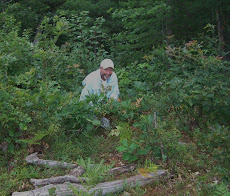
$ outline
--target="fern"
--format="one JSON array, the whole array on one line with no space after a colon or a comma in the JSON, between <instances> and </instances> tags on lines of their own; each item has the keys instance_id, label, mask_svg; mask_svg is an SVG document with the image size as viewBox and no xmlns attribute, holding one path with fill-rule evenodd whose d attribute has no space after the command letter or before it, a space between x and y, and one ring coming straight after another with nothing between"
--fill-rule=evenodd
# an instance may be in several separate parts
<instances>
[{"instance_id":1,"label":"fern","mask_svg":"<svg viewBox=\"0 0 230 196\"><path fill-rule=\"evenodd\" d=\"M224 183L220 183L222 184L217 185L216 189L217 189L215 192L215 196L230 196L230 193L228 188L227 185L224 184Z\"/></svg>"},{"instance_id":2,"label":"fern","mask_svg":"<svg viewBox=\"0 0 230 196\"><path fill-rule=\"evenodd\" d=\"M112 165L104 165L104 160L101 160L99 164L93 164L91 159L89 158L86 160L85 160L82 158L81 158L77 160L77 163L81 166L86 170L83 175L84 179L85 177L86 185L91 186L92 186L102 181L103 181L104 176L106 175L107 171L113 167L113 163Z\"/></svg>"}]
</instances>

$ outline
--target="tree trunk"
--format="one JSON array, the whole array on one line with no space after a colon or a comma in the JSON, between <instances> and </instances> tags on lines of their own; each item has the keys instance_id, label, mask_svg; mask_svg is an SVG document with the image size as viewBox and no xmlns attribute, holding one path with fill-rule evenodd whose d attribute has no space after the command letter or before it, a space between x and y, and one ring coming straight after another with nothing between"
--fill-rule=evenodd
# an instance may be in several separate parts
<instances>
[{"instance_id":1,"label":"tree trunk","mask_svg":"<svg viewBox=\"0 0 230 196\"><path fill-rule=\"evenodd\" d=\"M224 52L225 46L224 40L223 27L220 15L220 11L218 10L216 10L217 27L218 31L219 42L222 52Z\"/></svg>"}]
</instances>

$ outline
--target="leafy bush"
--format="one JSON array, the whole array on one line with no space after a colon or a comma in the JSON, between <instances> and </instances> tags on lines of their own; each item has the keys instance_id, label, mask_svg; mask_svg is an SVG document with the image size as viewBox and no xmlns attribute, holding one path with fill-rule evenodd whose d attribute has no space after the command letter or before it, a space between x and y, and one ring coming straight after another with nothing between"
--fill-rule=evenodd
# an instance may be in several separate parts
<instances>
[{"instance_id":1,"label":"leafy bush","mask_svg":"<svg viewBox=\"0 0 230 196\"><path fill-rule=\"evenodd\" d=\"M139 158L138 156L142 155L146 155L148 151L144 149L141 148L140 144L138 144L135 142L128 142L128 140L127 139L123 139L122 141L121 139L121 145L116 148L116 149L118 152L122 152L123 154L123 160L128 161L130 163L135 161ZM140 143L144 142L143 140L141 141L138 142Z\"/></svg>"},{"instance_id":2,"label":"leafy bush","mask_svg":"<svg viewBox=\"0 0 230 196\"><path fill-rule=\"evenodd\" d=\"M217 56L206 56L207 50L202 47L202 43L198 43L198 41L194 40L185 44L184 46L176 47L167 46L165 50L158 49L145 58L150 63L150 67L154 66L153 70L157 73L155 83L161 86L153 90L158 90L162 89L162 93L166 99L162 100L170 107L177 112L177 113L182 122L191 129L199 125L203 125L213 120L219 120L223 122L226 122L228 114L226 109L229 102L229 71L228 62L222 60ZM216 116L222 117L218 119L213 119L218 117Z\"/></svg>"},{"instance_id":3,"label":"leafy bush","mask_svg":"<svg viewBox=\"0 0 230 196\"><path fill-rule=\"evenodd\" d=\"M20 140L19 140L23 134L28 129L29 125L29 124L32 120L30 116L24 111L23 110L23 106L25 106L25 103L23 102L28 95L28 92L25 91L20 89L15 88L11 86L5 86L4 84L0 84L0 109L1 113L0 118L0 134L1 136L0 143L7 142L7 152L11 154L14 154L16 145L20 144Z\"/></svg>"},{"instance_id":4,"label":"leafy bush","mask_svg":"<svg viewBox=\"0 0 230 196\"><path fill-rule=\"evenodd\" d=\"M4 73L5 75L5 79L12 75L16 75L22 73L23 73L28 70L31 66L32 58L32 50L33 48L31 44L26 36L22 37L18 36L19 25L17 24L15 19L11 16L9 16L5 13L1 13L0 16L1 23L0 24L1 28L0 33L0 61L1 67L0 71Z\"/></svg>"},{"instance_id":5,"label":"leafy bush","mask_svg":"<svg viewBox=\"0 0 230 196\"><path fill-rule=\"evenodd\" d=\"M88 16L90 12L84 11L78 15L74 15L68 20L69 22L70 30L68 34L69 50L70 54L69 58L77 64L82 68L85 69L86 73L89 73L95 70L95 67L99 67L99 63L108 55L104 47L106 42L108 38L103 30L102 26L105 21L102 17L98 18L94 21Z\"/></svg>"}]
</instances>

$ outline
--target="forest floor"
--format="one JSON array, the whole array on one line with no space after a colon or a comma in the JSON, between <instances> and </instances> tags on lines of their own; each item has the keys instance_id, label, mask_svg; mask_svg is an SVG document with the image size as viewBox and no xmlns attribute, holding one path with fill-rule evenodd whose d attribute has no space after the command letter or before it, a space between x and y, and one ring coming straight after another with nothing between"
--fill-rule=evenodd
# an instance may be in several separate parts
<instances>
[{"instance_id":1,"label":"forest floor","mask_svg":"<svg viewBox=\"0 0 230 196\"><path fill-rule=\"evenodd\" d=\"M20 192L34 189L33 185L29 182L31 178L47 178L55 176L65 175L68 171L60 169L59 171L48 167L41 167L27 164L25 160L21 158L29 154L36 152L43 154L46 159L51 160L59 160L67 162L77 163L78 161L76 157L90 157L90 162L99 163L102 159L104 165L109 165L113 164L113 167L118 167L130 164L123 160L122 154L113 149L118 145L117 138L112 138L103 133L98 132L96 135L92 134L91 136L78 135L78 137L64 138L60 137L55 141L56 145L49 146L49 144L44 142L39 145L32 145L25 150L17 154L15 159L9 158L8 160L7 167L2 166L0 167L1 175L0 180L1 188L0 195L10 195L16 191ZM157 168L166 170L168 174L167 178L142 187L131 188L127 187L124 192L115 194L113 194L118 196L131 195L155 196L176 195L217 195L217 188L220 184L222 176L218 172L218 166L216 166L216 161L213 157L198 146L194 140L184 133L178 142L179 142L178 149L179 147L183 156L177 158L163 160L159 159L152 162L159 167ZM136 161L137 169L133 172L115 176L106 180L112 181L113 180L124 179L138 174L137 170L145 166L145 161ZM189 151L182 148L185 145L189 145Z\"/></svg>"}]
</instances>

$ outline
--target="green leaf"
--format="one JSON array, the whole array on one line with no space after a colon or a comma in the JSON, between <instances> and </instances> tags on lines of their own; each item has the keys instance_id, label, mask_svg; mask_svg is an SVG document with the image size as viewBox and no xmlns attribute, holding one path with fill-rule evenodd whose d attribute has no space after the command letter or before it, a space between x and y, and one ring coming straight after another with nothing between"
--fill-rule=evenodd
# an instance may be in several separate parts
<instances>
[{"instance_id":1,"label":"green leaf","mask_svg":"<svg viewBox=\"0 0 230 196\"><path fill-rule=\"evenodd\" d=\"M131 159L130 157L129 162L132 162L137 160L138 158L138 157L134 155L135 156L131 156Z\"/></svg>"},{"instance_id":2,"label":"green leaf","mask_svg":"<svg viewBox=\"0 0 230 196\"><path fill-rule=\"evenodd\" d=\"M193 104L193 103L191 99L188 99L188 103L190 107L191 106L192 108Z\"/></svg>"},{"instance_id":3,"label":"green leaf","mask_svg":"<svg viewBox=\"0 0 230 196\"><path fill-rule=\"evenodd\" d=\"M132 143L129 147L129 152L131 152L131 153L140 146L135 143Z\"/></svg>"},{"instance_id":4,"label":"green leaf","mask_svg":"<svg viewBox=\"0 0 230 196\"><path fill-rule=\"evenodd\" d=\"M143 149L139 149L137 152L138 155L145 155L149 152L147 150Z\"/></svg>"},{"instance_id":5,"label":"green leaf","mask_svg":"<svg viewBox=\"0 0 230 196\"><path fill-rule=\"evenodd\" d=\"M23 130L27 130L27 127L25 123L19 123L20 129Z\"/></svg>"},{"instance_id":6,"label":"green leaf","mask_svg":"<svg viewBox=\"0 0 230 196\"><path fill-rule=\"evenodd\" d=\"M123 160L127 161L130 160L130 159L132 155L128 152L124 152L123 155Z\"/></svg>"},{"instance_id":7,"label":"green leaf","mask_svg":"<svg viewBox=\"0 0 230 196\"><path fill-rule=\"evenodd\" d=\"M95 126L100 126L101 124L101 122L99 120L95 119L94 120L86 119L90 122Z\"/></svg>"},{"instance_id":8,"label":"green leaf","mask_svg":"<svg viewBox=\"0 0 230 196\"><path fill-rule=\"evenodd\" d=\"M116 148L117 151L122 152L127 150L127 148L123 146L120 146Z\"/></svg>"},{"instance_id":9,"label":"green leaf","mask_svg":"<svg viewBox=\"0 0 230 196\"><path fill-rule=\"evenodd\" d=\"M15 133L15 131L11 129L9 132L9 136L13 137Z\"/></svg>"},{"instance_id":10,"label":"green leaf","mask_svg":"<svg viewBox=\"0 0 230 196\"><path fill-rule=\"evenodd\" d=\"M128 147L128 143L127 139L123 139L121 142L122 145L126 147Z\"/></svg>"},{"instance_id":11,"label":"green leaf","mask_svg":"<svg viewBox=\"0 0 230 196\"><path fill-rule=\"evenodd\" d=\"M8 148L8 152L12 154L14 154L14 147L13 143L10 143Z\"/></svg>"}]
</instances>

